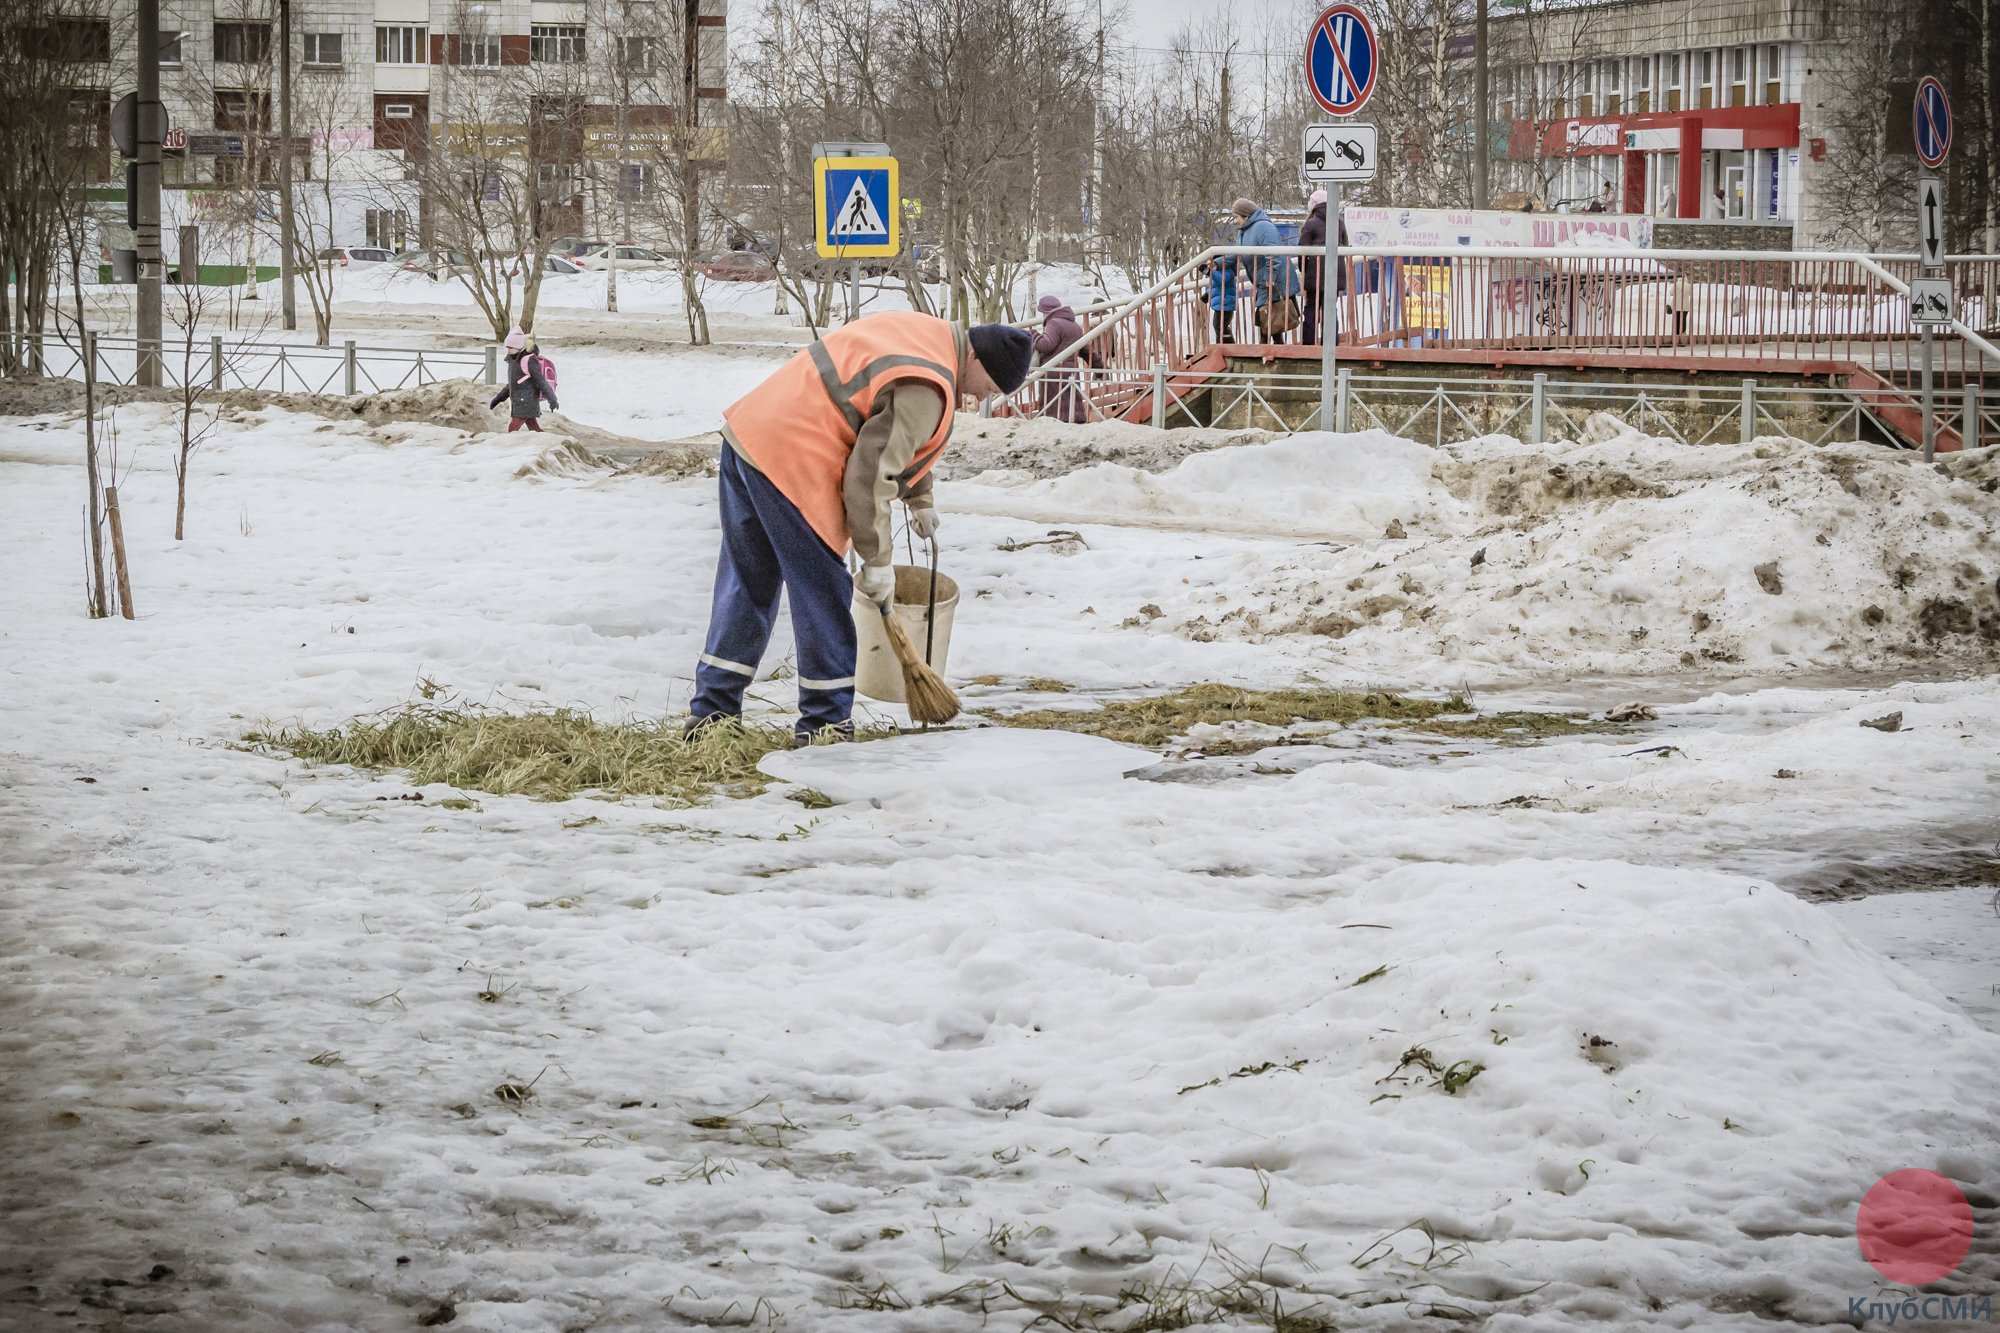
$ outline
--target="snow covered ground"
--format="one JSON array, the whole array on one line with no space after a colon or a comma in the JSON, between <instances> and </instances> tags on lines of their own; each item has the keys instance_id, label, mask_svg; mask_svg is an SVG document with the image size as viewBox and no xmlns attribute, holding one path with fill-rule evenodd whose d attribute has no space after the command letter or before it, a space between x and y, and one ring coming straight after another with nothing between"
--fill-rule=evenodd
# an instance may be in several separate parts
<instances>
[{"instance_id":1,"label":"snow covered ground","mask_svg":"<svg viewBox=\"0 0 2000 1333\"><path fill-rule=\"evenodd\" d=\"M1495 439L1440 452L1373 434L1251 442L1148 463L1132 436L960 421L979 474L942 482L947 567L964 587L950 670L976 708L1222 681L1477 689L1481 701L1651 702L1660 717L1628 731L1516 748L1368 733L1231 760L1166 759L1055 733L914 737L775 761L844 799L817 811L772 792L695 809L501 798L322 768L235 748L262 721L334 722L404 702L427 682L485 703L654 716L684 709L714 561L712 483L535 464L553 439L236 409L195 462L188 541L173 543L165 408L119 410L138 622L81 617L79 425L68 416L0 419L0 954L5 990L0 1324L24 1328L400 1330L440 1313L478 1331L724 1327L935 1330L1129 1326L1146 1314L1261 1328L1308 1310L1344 1329L1399 1329L1455 1317L1493 1329L1827 1327L1884 1286L1855 1246L1856 1204L1882 1174L1922 1166L1961 1181L1979 1212L1973 1257L1933 1292L1991 1294L2000 1282L2000 1036L1980 1025L2000 923L1960 892L1820 906L1796 896L1837 863L1890 888L1995 840L1994 458L1929 469L1858 446L1816 450L1777 440L1692 451L1621 435L1538 451ZM1926 978L1855 934L1895 940L1874 904L1948 905L1963 965ZM723 396L718 357L667 365L594 424L639 430L642 392L704 407Z\"/></svg>"}]
</instances>

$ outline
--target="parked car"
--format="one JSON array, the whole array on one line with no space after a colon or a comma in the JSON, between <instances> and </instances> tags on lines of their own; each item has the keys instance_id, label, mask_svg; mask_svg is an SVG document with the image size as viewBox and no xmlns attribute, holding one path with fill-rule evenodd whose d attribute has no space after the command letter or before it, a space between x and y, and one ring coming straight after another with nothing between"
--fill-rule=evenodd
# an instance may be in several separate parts
<instances>
[{"instance_id":1,"label":"parked car","mask_svg":"<svg viewBox=\"0 0 2000 1333\"><path fill-rule=\"evenodd\" d=\"M553 253L545 258L543 268L544 274L559 274L566 275L582 273L583 269L570 259Z\"/></svg>"},{"instance_id":2,"label":"parked car","mask_svg":"<svg viewBox=\"0 0 2000 1333\"><path fill-rule=\"evenodd\" d=\"M404 253L400 258L402 270L421 273L436 281L458 273L471 273L473 269L472 261L461 252L453 250L417 250Z\"/></svg>"},{"instance_id":3,"label":"parked car","mask_svg":"<svg viewBox=\"0 0 2000 1333\"><path fill-rule=\"evenodd\" d=\"M776 275L775 267L768 258L753 251L743 250L724 252L698 267L702 275L713 280L724 281L759 282L772 280Z\"/></svg>"},{"instance_id":4,"label":"parked car","mask_svg":"<svg viewBox=\"0 0 2000 1333\"><path fill-rule=\"evenodd\" d=\"M605 241L575 236L559 236L551 244L549 250L551 255L573 260L582 255L609 244Z\"/></svg>"},{"instance_id":5,"label":"parked car","mask_svg":"<svg viewBox=\"0 0 2000 1333\"><path fill-rule=\"evenodd\" d=\"M644 247L620 244L615 250L619 270L652 269L670 267L673 261L664 253ZM602 272L611 266L612 247L606 245L577 257L575 261L585 269Z\"/></svg>"},{"instance_id":6,"label":"parked car","mask_svg":"<svg viewBox=\"0 0 2000 1333\"><path fill-rule=\"evenodd\" d=\"M318 256L320 262L342 267L393 262L398 257L388 248L362 246L358 247L333 247L321 250Z\"/></svg>"}]
</instances>

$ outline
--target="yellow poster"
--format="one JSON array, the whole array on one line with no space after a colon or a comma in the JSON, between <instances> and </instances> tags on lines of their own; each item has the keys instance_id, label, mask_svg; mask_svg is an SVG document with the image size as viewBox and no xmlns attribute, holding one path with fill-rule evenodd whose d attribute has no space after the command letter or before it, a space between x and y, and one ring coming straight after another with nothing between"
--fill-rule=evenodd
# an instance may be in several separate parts
<instances>
[{"instance_id":1,"label":"yellow poster","mask_svg":"<svg viewBox=\"0 0 2000 1333\"><path fill-rule=\"evenodd\" d=\"M1447 265L1437 265L1405 263L1401 267L1401 289L1403 297L1403 325L1407 328L1449 330L1451 268Z\"/></svg>"}]
</instances>

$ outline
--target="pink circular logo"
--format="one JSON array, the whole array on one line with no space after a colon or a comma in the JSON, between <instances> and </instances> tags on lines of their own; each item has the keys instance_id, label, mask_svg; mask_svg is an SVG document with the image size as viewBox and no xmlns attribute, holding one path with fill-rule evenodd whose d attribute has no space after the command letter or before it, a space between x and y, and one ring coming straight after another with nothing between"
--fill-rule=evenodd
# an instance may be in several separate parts
<instances>
[{"instance_id":1,"label":"pink circular logo","mask_svg":"<svg viewBox=\"0 0 2000 1333\"><path fill-rule=\"evenodd\" d=\"M1867 1193L1860 1205L1856 1224L1860 1253L1883 1277L1903 1285L1920 1286L1935 1282L1956 1270L1969 1251L1973 1228L1972 1209L1964 1194L1950 1179L1926 1169L1903 1169L1882 1177Z\"/></svg>"}]
</instances>

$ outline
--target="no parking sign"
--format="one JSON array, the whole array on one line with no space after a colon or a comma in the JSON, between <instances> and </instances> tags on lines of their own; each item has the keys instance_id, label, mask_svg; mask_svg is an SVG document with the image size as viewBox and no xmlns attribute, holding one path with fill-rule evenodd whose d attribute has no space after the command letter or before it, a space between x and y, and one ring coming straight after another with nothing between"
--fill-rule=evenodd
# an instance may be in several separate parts
<instances>
[{"instance_id":1,"label":"no parking sign","mask_svg":"<svg viewBox=\"0 0 2000 1333\"><path fill-rule=\"evenodd\" d=\"M1378 65L1378 44L1370 21L1353 3L1335 3L1324 10L1314 23L1307 40L1306 69L1310 90L1317 103L1331 115L1346 116L1358 112L1372 93Z\"/></svg>"},{"instance_id":2,"label":"no parking sign","mask_svg":"<svg viewBox=\"0 0 2000 1333\"><path fill-rule=\"evenodd\" d=\"M1948 97L1940 81L1933 77L1925 77L1918 84L1913 111L1913 126L1918 156L1926 168L1937 169L1944 163L1951 143L1952 123Z\"/></svg>"}]
</instances>

